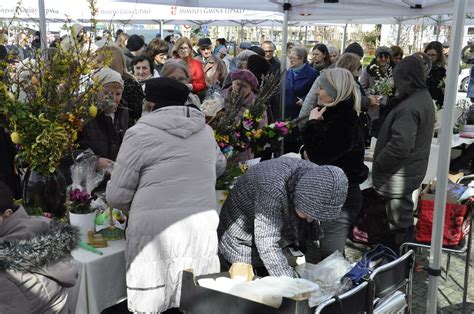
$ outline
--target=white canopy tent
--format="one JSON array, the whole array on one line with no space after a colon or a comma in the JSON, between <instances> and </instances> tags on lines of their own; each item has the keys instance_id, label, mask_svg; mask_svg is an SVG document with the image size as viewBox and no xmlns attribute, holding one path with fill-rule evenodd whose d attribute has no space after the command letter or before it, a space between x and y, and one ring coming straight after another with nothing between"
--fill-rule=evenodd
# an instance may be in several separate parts
<instances>
[{"instance_id":1,"label":"white canopy tent","mask_svg":"<svg viewBox=\"0 0 474 314\"><path fill-rule=\"evenodd\" d=\"M427 313L436 313L437 305L437 289L439 276L434 275L440 271L440 260L442 245L447 185L447 177L449 164L453 123L452 119L457 90L456 81L459 65L464 23L465 23L466 13L474 14L474 1L460 0L382 0L378 1L364 0L340 0L335 3L325 3L321 0L314 1L304 0L255 0L250 2L205 0L136 0L145 3L155 3L185 6L193 6L229 8L243 8L273 12L283 12L284 16L283 30L287 29L288 21L325 21L338 19L347 20L389 18L405 18L417 16L436 16L448 14L453 15L452 31L453 35L450 42L451 54L447 76L445 99L445 109L440 137L440 148L438 162L438 188L436 192L431 251L429 270L430 280L427 302ZM286 69L286 45L282 46L282 69ZM283 41L288 37L284 31Z\"/></svg>"},{"instance_id":2,"label":"white canopy tent","mask_svg":"<svg viewBox=\"0 0 474 314\"><path fill-rule=\"evenodd\" d=\"M429 293L427 303L427 313L436 313L438 276L434 274L439 272L443 233L448 171L452 133L452 118L457 89L456 83L461 49L462 31L466 18L466 13L474 14L474 1L470 0L381 0L377 1L367 0L340 0L335 3L327 3L323 0L264 0L242 1L228 0L224 1L210 0L116 0L120 5L114 5L118 11L114 16L121 12L122 5L126 6L128 2L144 4L158 4L174 6L258 10L274 13L283 13L283 41L286 42L288 21L310 21L326 22L339 20L345 23L362 19L366 23L370 20L398 18L397 22L402 22L407 18L419 16L442 16L448 14L453 16L452 24L451 53L451 58L447 72L448 79L446 83L445 106L440 137L440 158L438 158L438 188L436 192L430 263L430 276ZM44 33L46 29L45 24L46 12L43 0L39 0L40 30ZM286 69L286 45L282 45L282 69ZM55 7L59 6L60 2L55 0ZM66 5L72 5L69 1ZM154 16L153 20L158 19Z\"/></svg>"}]
</instances>

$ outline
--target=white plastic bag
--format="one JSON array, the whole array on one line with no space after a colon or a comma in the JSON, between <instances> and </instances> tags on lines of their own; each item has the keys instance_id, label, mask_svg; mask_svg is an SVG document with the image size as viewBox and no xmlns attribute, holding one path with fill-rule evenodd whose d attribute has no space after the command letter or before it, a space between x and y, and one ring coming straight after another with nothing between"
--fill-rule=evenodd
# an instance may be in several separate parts
<instances>
[{"instance_id":1,"label":"white plastic bag","mask_svg":"<svg viewBox=\"0 0 474 314\"><path fill-rule=\"evenodd\" d=\"M248 282L244 282L233 286L229 293L237 296L277 308L281 305L282 299L284 297L289 298L304 297L304 295L318 290L319 288L318 284L305 279L297 278L268 276L263 278Z\"/></svg>"},{"instance_id":2,"label":"white plastic bag","mask_svg":"<svg viewBox=\"0 0 474 314\"><path fill-rule=\"evenodd\" d=\"M343 256L339 251L335 251L335 252L319 263L317 264L310 264L308 263L296 266L296 271L302 276L300 277L316 283L321 287L316 292L312 293L309 299L309 306L312 307L316 306L335 295L338 295L346 291L352 287L352 283L345 281L341 283L341 278L349 271L351 270L352 266Z\"/></svg>"}]
</instances>

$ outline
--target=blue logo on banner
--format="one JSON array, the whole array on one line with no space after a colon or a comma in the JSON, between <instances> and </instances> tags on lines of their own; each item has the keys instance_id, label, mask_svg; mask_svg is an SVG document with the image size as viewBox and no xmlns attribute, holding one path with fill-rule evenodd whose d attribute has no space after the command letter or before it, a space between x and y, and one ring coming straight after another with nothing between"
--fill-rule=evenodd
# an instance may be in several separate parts
<instances>
[{"instance_id":1,"label":"blue logo on banner","mask_svg":"<svg viewBox=\"0 0 474 314\"><path fill-rule=\"evenodd\" d=\"M202 32L207 36L208 36L209 30L209 26L207 24L203 24L201 27Z\"/></svg>"}]
</instances>

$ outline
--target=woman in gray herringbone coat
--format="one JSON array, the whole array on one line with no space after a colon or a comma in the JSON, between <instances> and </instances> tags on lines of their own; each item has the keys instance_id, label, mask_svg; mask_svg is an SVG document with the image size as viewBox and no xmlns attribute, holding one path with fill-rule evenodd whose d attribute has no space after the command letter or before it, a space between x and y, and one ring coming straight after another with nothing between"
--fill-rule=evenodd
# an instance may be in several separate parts
<instances>
[{"instance_id":1,"label":"woman in gray herringbone coat","mask_svg":"<svg viewBox=\"0 0 474 314\"><path fill-rule=\"evenodd\" d=\"M281 247L281 241L296 242L306 240L299 237L300 232L306 221L335 219L339 215L341 207L346 198L348 182L344 172L339 168L332 166L319 166L308 161L284 157L263 162L253 167L238 179L222 208L218 230L219 244L219 252L223 261L232 264L238 262L248 263L255 267L265 267L269 274L273 276L287 276L294 277L294 271L289 265Z\"/></svg>"}]
</instances>

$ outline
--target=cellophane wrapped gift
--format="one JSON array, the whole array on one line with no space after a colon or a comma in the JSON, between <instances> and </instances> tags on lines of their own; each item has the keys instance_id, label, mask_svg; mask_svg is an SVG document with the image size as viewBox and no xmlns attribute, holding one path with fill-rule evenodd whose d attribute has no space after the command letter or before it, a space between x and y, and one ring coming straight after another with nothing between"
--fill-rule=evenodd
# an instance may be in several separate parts
<instances>
[{"instance_id":1,"label":"cellophane wrapped gift","mask_svg":"<svg viewBox=\"0 0 474 314\"><path fill-rule=\"evenodd\" d=\"M95 224L96 230L102 235L104 239L109 240L119 240L124 238L124 231L126 227L127 216L119 209L109 207L104 201L103 197L99 197L91 203L91 206L96 209L97 213Z\"/></svg>"},{"instance_id":2,"label":"cellophane wrapped gift","mask_svg":"<svg viewBox=\"0 0 474 314\"><path fill-rule=\"evenodd\" d=\"M92 194L92 192L102 181L104 177L104 173L96 171L96 166L98 158L92 151L91 149L87 149L76 157L74 164L70 167L71 173L72 183L69 190L79 189L84 190L90 194Z\"/></svg>"}]
</instances>

